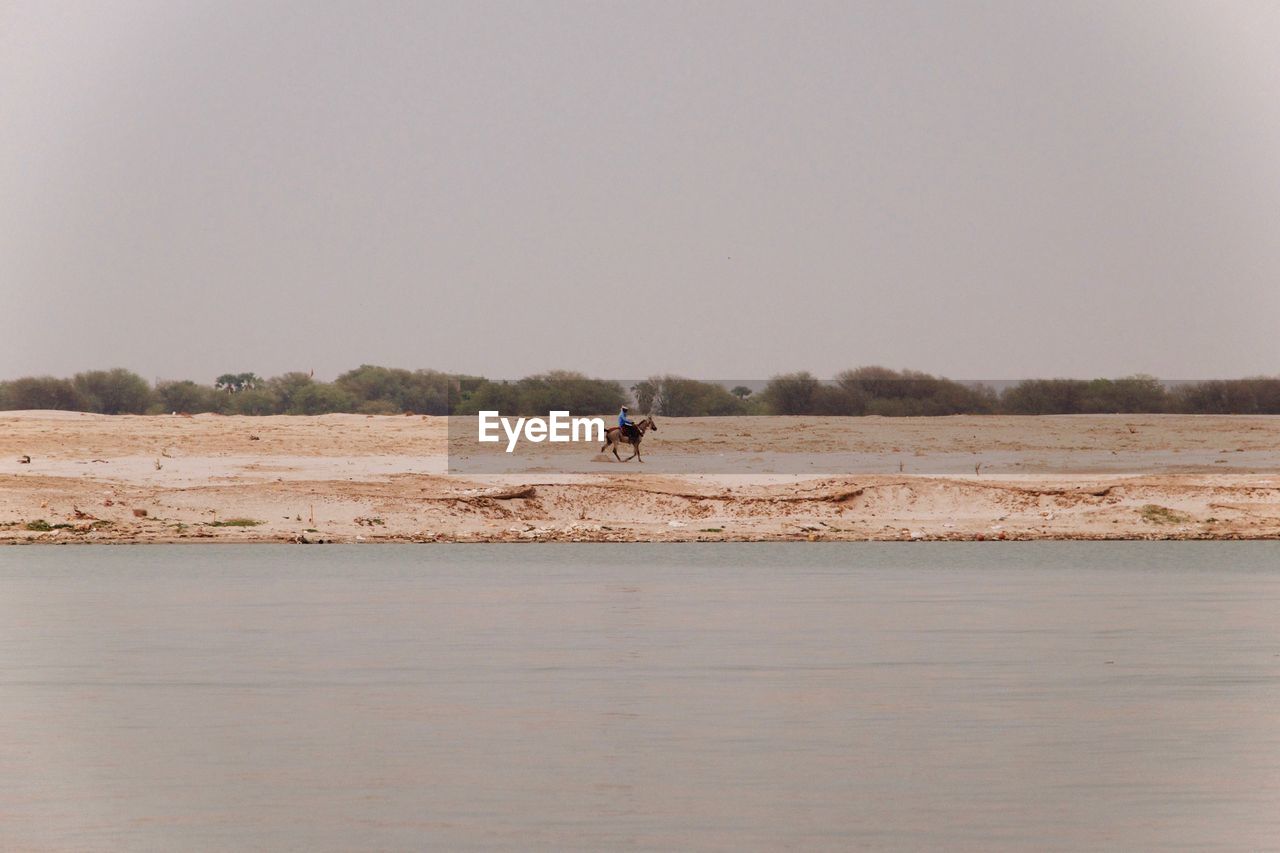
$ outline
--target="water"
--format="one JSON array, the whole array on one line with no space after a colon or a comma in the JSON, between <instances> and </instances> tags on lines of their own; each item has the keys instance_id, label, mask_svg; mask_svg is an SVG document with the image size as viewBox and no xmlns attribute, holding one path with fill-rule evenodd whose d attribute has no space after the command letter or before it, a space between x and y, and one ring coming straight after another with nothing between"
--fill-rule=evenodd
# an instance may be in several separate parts
<instances>
[{"instance_id":1,"label":"water","mask_svg":"<svg viewBox=\"0 0 1280 853\"><path fill-rule=\"evenodd\" d=\"M7 849L882 849L1277 849L1280 840L1280 543L1042 543L1005 543L264 547L234 546L15 548L0 550L0 847Z\"/></svg>"}]
</instances>

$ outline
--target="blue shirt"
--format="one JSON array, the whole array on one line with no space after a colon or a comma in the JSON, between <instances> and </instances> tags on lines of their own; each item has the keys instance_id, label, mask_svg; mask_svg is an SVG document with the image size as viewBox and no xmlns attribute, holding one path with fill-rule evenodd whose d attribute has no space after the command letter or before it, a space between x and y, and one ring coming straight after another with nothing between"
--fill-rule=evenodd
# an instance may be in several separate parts
<instances>
[{"instance_id":1,"label":"blue shirt","mask_svg":"<svg viewBox=\"0 0 1280 853\"><path fill-rule=\"evenodd\" d=\"M620 412L618 418L618 423L620 427L634 425L633 421L629 420L625 412Z\"/></svg>"}]
</instances>

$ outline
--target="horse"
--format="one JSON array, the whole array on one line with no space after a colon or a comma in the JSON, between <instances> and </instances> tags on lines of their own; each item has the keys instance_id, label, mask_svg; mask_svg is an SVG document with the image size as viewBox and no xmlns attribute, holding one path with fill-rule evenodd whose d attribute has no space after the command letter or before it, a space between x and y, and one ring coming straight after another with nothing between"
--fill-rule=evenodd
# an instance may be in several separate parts
<instances>
[{"instance_id":1,"label":"horse","mask_svg":"<svg viewBox=\"0 0 1280 853\"><path fill-rule=\"evenodd\" d=\"M650 429L657 431L658 427L652 416L647 416L634 424L637 435L634 438L626 433L621 427L616 426L606 429L606 443L601 449L600 453L607 453L610 449L617 459L622 462L629 461L633 458L637 458L639 462L644 463L639 450L641 440L645 432ZM635 450L626 460L622 460L618 452L618 446L624 443L631 444Z\"/></svg>"}]
</instances>

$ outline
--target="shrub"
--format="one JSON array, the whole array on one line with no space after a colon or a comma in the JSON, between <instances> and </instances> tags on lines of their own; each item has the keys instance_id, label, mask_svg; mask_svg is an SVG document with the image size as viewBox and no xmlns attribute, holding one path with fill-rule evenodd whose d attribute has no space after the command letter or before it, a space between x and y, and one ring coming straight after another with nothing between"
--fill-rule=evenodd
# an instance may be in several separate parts
<instances>
[{"instance_id":1,"label":"shrub","mask_svg":"<svg viewBox=\"0 0 1280 853\"><path fill-rule=\"evenodd\" d=\"M1240 380L1212 380L1192 383L1175 388L1170 396L1169 408L1175 411L1187 413L1222 414L1280 414L1280 378L1254 377Z\"/></svg>"},{"instance_id":2,"label":"shrub","mask_svg":"<svg viewBox=\"0 0 1280 853\"><path fill-rule=\"evenodd\" d=\"M1030 415L1047 414L1075 414L1083 411L1088 383L1082 380L1062 379L1027 380L1005 390L1001 398L1001 408L1009 413Z\"/></svg>"},{"instance_id":3,"label":"shrub","mask_svg":"<svg viewBox=\"0 0 1280 853\"><path fill-rule=\"evenodd\" d=\"M481 410L497 410L504 414L525 415L543 415L554 410L564 410L585 415L612 412L625 403L626 395L621 385L616 382L589 378L580 373L565 371L554 371L527 377L513 382L480 380L466 384L474 386L456 403L455 412L459 414L472 414Z\"/></svg>"},{"instance_id":4,"label":"shrub","mask_svg":"<svg viewBox=\"0 0 1280 853\"><path fill-rule=\"evenodd\" d=\"M1089 381L1085 387L1081 407L1082 411L1092 413L1153 413L1165 411L1167 404L1167 393L1162 383L1153 377L1144 375L1137 375L1116 379L1097 379Z\"/></svg>"},{"instance_id":5,"label":"shrub","mask_svg":"<svg viewBox=\"0 0 1280 853\"><path fill-rule=\"evenodd\" d=\"M498 411L504 413L520 413L521 406L519 388L515 382L480 380L474 384L468 383L469 387L463 394L453 411L457 414L474 414L482 410Z\"/></svg>"},{"instance_id":6,"label":"shrub","mask_svg":"<svg viewBox=\"0 0 1280 853\"><path fill-rule=\"evenodd\" d=\"M335 383L361 403L360 410L371 413L396 413L411 412L417 414L448 415L452 381L447 374L429 370L413 371L369 365L362 366L339 376Z\"/></svg>"},{"instance_id":7,"label":"shrub","mask_svg":"<svg viewBox=\"0 0 1280 853\"><path fill-rule=\"evenodd\" d=\"M229 411L241 415L254 415L259 416L281 414L283 410L280 398L270 387L243 390L233 395L229 398L230 407Z\"/></svg>"},{"instance_id":8,"label":"shrub","mask_svg":"<svg viewBox=\"0 0 1280 853\"><path fill-rule=\"evenodd\" d=\"M78 411L89 411L89 403L83 394L76 388L70 380L45 376L20 378L6 384L6 408L13 410L29 410L48 409Z\"/></svg>"},{"instance_id":9,"label":"shrub","mask_svg":"<svg viewBox=\"0 0 1280 853\"><path fill-rule=\"evenodd\" d=\"M773 376L762 393L766 409L770 414L781 415L793 415L812 414L818 407L819 403L821 383L807 371Z\"/></svg>"},{"instance_id":10,"label":"shrub","mask_svg":"<svg viewBox=\"0 0 1280 853\"><path fill-rule=\"evenodd\" d=\"M520 379L516 384L520 394L520 409L516 414L527 415L544 414L553 410L565 410L586 415L615 411L623 405L627 398L622 386L616 382L589 378L580 373L569 371L553 371Z\"/></svg>"},{"instance_id":11,"label":"shrub","mask_svg":"<svg viewBox=\"0 0 1280 853\"><path fill-rule=\"evenodd\" d=\"M156 387L154 394L155 405L160 413L177 412L196 413L218 411L226 411L228 407L227 395L219 392L213 388L200 385L190 380L160 382Z\"/></svg>"},{"instance_id":12,"label":"shrub","mask_svg":"<svg viewBox=\"0 0 1280 853\"><path fill-rule=\"evenodd\" d=\"M71 382L86 400L90 411L111 415L120 414L144 414L152 402L152 391L148 383L140 376L121 367L106 371L90 371L77 374Z\"/></svg>"},{"instance_id":13,"label":"shrub","mask_svg":"<svg viewBox=\"0 0 1280 853\"><path fill-rule=\"evenodd\" d=\"M930 416L992 412L996 406L996 399L989 389L972 387L944 378L916 371L899 371L873 366L843 372L836 377L836 385L843 401L841 414L875 414L889 416Z\"/></svg>"},{"instance_id":14,"label":"shrub","mask_svg":"<svg viewBox=\"0 0 1280 853\"><path fill-rule=\"evenodd\" d=\"M215 388L230 393L238 393L242 391L258 388L263 385L263 380L251 372L235 374L228 373L220 376L215 380Z\"/></svg>"},{"instance_id":15,"label":"shrub","mask_svg":"<svg viewBox=\"0 0 1280 853\"><path fill-rule=\"evenodd\" d=\"M356 411L356 399L350 394L335 384L311 382L297 390L291 399L286 412L295 415L314 415Z\"/></svg>"},{"instance_id":16,"label":"shrub","mask_svg":"<svg viewBox=\"0 0 1280 853\"><path fill-rule=\"evenodd\" d=\"M658 397L660 390L660 380L654 379L646 379L631 387L632 399L637 411L646 412L653 411L655 401Z\"/></svg>"},{"instance_id":17,"label":"shrub","mask_svg":"<svg viewBox=\"0 0 1280 853\"><path fill-rule=\"evenodd\" d=\"M294 413L295 402L298 396L305 389L315 384L310 374L299 372L291 372L270 379L266 384L264 390L271 394L276 401L274 411L278 413Z\"/></svg>"},{"instance_id":18,"label":"shrub","mask_svg":"<svg viewBox=\"0 0 1280 853\"><path fill-rule=\"evenodd\" d=\"M636 401L637 411L643 413L653 412L669 417L729 416L742 414L746 408L744 403L719 384L666 375L652 378L636 386Z\"/></svg>"}]
</instances>

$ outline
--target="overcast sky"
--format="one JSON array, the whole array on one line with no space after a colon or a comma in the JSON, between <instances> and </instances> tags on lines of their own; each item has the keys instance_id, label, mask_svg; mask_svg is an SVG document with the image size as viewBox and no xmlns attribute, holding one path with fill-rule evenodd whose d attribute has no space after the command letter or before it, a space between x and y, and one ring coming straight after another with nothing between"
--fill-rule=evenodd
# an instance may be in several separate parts
<instances>
[{"instance_id":1,"label":"overcast sky","mask_svg":"<svg viewBox=\"0 0 1280 853\"><path fill-rule=\"evenodd\" d=\"M362 362L512 376L560 367L613 377L671 371L697 377L760 377L801 368L824 376L870 362L967 378L1154 374L1171 379L1280 373L1280 4L1232 2L608 3L165 3L0 1L0 378L124 365L152 378L313 369L325 379Z\"/></svg>"}]
</instances>

